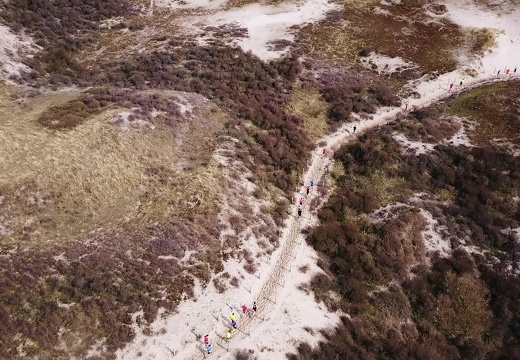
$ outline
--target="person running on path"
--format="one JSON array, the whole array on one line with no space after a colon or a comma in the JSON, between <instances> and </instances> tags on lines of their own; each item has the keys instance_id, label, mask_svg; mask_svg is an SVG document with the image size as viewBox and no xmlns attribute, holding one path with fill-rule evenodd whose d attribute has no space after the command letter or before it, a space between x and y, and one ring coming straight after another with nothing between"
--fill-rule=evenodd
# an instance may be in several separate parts
<instances>
[{"instance_id":1,"label":"person running on path","mask_svg":"<svg viewBox=\"0 0 520 360\"><path fill-rule=\"evenodd\" d=\"M232 332L236 331L237 329L237 323L236 321L232 321L231 325L233 329Z\"/></svg>"},{"instance_id":2,"label":"person running on path","mask_svg":"<svg viewBox=\"0 0 520 360\"><path fill-rule=\"evenodd\" d=\"M409 105L407 101L405 104L405 112L408 108L408 104Z\"/></svg>"},{"instance_id":3,"label":"person running on path","mask_svg":"<svg viewBox=\"0 0 520 360\"><path fill-rule=\"evenodd\" d=\"M326 147L325 149L324 147L322 152L325 157L327 152L327 151Z\"/></svg>"},{"instance_id":4,"label":"person running on path","mask_svg":"<svg viewBox=\"0 0 520 360\"><path fill-rule=\"evenodd\" d=\"M353 128L353 133L355 133L357 128L355 125Z\"/></svg>"},{"instance_id":5,"label":"person running on path","mask_svg":"<svg viewBox=\"0 0 520 360\"><path fill-rule=\"evenodd\" d=\"M310 191L310 189L308 186L306 189L306 195L309 195Z\"/></svg>"},{"instance_id":6,"label":"person running on path","mask_svg":"<svg viewBox=\"0 0 520 360\"><path fill-rule=\"evenodd\" d=\"M464 79L461 79L460 82L460 84L458 85L462 86L464 81Z\"/></svg>"},{"instance_id":7,"label":"person running on path","mask_svg":"<svg viewBox=\"0 0 520 360\"><path fill-rule=\"evenodd\" d=\"M509 75L510 69L506 69L506 75Z\"/></svg>"},{"instance_id":8,"label":"person running on path","mask_svg":"<svg viewBox=\"0 0 520 360\"><path fill-rule=\"evenodd\" d=\"M245 304L241 306L243 307L241 307L244 314L246 314L248 309L246 305Z\"/></svg>"},{"instance_id":9,"label":"person running on path","mask_svg":"<svg viewBox=\"0 0 520 360\"><path fill-rule=\"evenodd\" d=\"M497 76L500 75L501 69L497 71Z\"/></svg>"},{"instance_id":10,"label":"person running on path","mask_svg":"<svg viewBox=\"0 0 520 360\"><path fill-rule=\"evenodd\" d=\"M233 312L230 316L230 318L232 322L236 321L236 317L234 313Z\"/></svg>"},{"instance_id":11,"label":"person running on path","mask_svg":"<svg viewBox=\"0 0 520 360\"><path fill-rule=\"evenodd\" d=\"M230 341L232 336L230 332L228 331L226 334L226 341L228 342Z\"/></svg>"},{"instance_id":12,"label":"person running on path","mask_svg":"<svg viewBox=\"0 0 520 360\"><path fill-rule=\"evenodd\" d=\"M310 182L310 183L312 189L314 185L314 181L312 179Z\"/></svg>"},{"instance_id":13,"label":"person running on path","mask_svg":"<svg viewBox=\"0 0 520 360\"><path fill-rule=\"evenodd\" d=\"M298 208L298 216L301 217L302 213L302 209L300 208Z\"/></svg>"},{"instance_id":14,"label":"person running on path","mask_svg":"<svg viewBox=\"0 0 520 360\"><path fill-rule=\"evenodd\" d=\"M513 71L514 74L516 74L517 69L516 65Z\"/></svg>"},{"instance_id":15,"label":"person running on path","mask_svg":"<svg viewBox=\"0 0 520 360\"><path fill-rule=\"evenodd\" d=\"M304 201L304 199L302 198L300 198L299 203L301 205L303 205Z\"/></svg>"},{"instance_id":16,"label":"person running on path","mask_svg":"<svg viewBox=\"0 0 520 360\"><path fill-rule=\"evenodd\" d=\"M257 305L255 301L253 304L252 310L256 313L257 309Z\"/></svg>"},{"instance_id":17,"label":"person running on path","mask_svg":"<svg viewBox=\"0 0 520 360\"><path fill-rule=\"evenodd\" d=\"M455 84L451 83L450 82L449 91L451 91L454 85Z\"/></svg>"},{"instance_id":18,"label":"person running on path","mask_svg":"<svg viewBox=\"0 0 520 360\"><path fill-rule=\"evenodd\" d=\"M212 353L212 349L211 345L208 344L206 347L207 353L210 354Z\"/></svg>"},{"instance_id":19,"label":"person running on path","mask_svg":"<svg viewBox=\"0 0 520 360\"><path fill-rule=\"evenodd\" d=\"M204 341L205 345L209 345L209 335L205 335L204 337Z\"/></svg>"}]
</instances>

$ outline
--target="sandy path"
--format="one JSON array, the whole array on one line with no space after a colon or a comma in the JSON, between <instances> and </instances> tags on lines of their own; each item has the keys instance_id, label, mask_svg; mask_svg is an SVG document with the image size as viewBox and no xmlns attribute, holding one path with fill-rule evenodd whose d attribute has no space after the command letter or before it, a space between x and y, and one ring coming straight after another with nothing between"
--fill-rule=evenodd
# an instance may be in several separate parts
<instances>
[{"instance_id":1,"label":"sandy path","mask_svg":"<svg viewBox=\"0 0 520 360\"><path fill-rule=\"evenodd\" d=\"M239 330L233 336L231 343L237 342L242 338L248 336L252 327L263 321L277 321L266 316L276 304L276 297L287 276L296 252L300 243L298 237L301 231L306 225L305 217L300 218L292 216L287 225L289 231L285 232L286 236L281 239L282 248L277 259L273 263L269 273L256 297L259 310L254 318L243 317L239 325ZM327 143L328 154L325 158L321 153L321 148L313 151L311 163L303 178L306 186L312 178L315 182L324 176L332 161L331 153L342 145L358 138L361 134L378 126L388 123L404 112L403 108L393 107L381 109L372 119L364 120L354 124L347 124L336 132L324 138ZM465 81L464 86L459 86L448 92L435 80L431 81L429 95L408 101L409 109L425 107L435 102L449 97L454 94L487 84L520 78L519 74L515 76L503 77L484 75L475 79ZM210 356L215 359L227 352L228 346L226 342L220 339L213 343L213 352ZM303 208L304 215L309 211L309 204L315 193L311 192L310 196L306 198ZM207 357L201 345L198 353L193 355L190 359L203 359ZM303 186L301 192L295 195L295 199L301 197L305 188ZM296 212L296 205L293 205L292 213ZM356 124L356 132L351 131Z\"/></svg>"},{"instance_id":2,"label":"sandy path","mask_svg":"<svg viewBox=\"0 0 520 360\"><path fill-rule=\"evenodd\" d=\"M154 10L154 0L150 0L149 11L148 15L149 17L153 16Z\"/></svg>"}]
</instances>

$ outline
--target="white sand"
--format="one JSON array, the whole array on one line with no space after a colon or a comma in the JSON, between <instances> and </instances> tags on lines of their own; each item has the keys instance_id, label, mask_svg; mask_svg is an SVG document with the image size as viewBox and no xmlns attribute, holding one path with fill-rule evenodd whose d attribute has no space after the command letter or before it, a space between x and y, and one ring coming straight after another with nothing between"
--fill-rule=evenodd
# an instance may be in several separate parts
<instances>
[{"instance_id":1,"label":"white sand","mask_svg":"<svg viewBox=\"0 0 520 360\"><path fill-rule=\"evenodd\" d=\"M438 252L441 257L446 257L450 255L452 250L450 242L446 240L447 227L438 225L438 220L434 219L431 213L421 208L421 214L425 219L427 223L426 227L422 234L424 241L426 252L427 257L433 253Z\"/></svg>"},{"instance_id":2,"label":"white sand","mask_svg":"<svg viewBox=\"0 0 520 360\"><path fill-rule=\"evenodd\" d=\"M212 284L205 289L197 290L195 298L181 303L178 309L178 313L161 318L153 323L152 328L154 335L149 337L139 333L136 340L117 353L119 359L203 359L202 342L195 334L200 335L209 334L215 343L213 357L225 359L229 352L215 344L221 342L218 338L226 328L230 311L240 312L238 306L245 301L249 306L254 299L260 304L259 317L253 320L239 318L239 328L243 331L236 334L230 345L234 349L256 349L255 353L262 359L283 359L286 352L295 351L294 347L299 340L305 341L310 339L301 329L308 324L309 319L318 328L332 325L337 322L337 315L332 315L309 300L299 290L295 290L295 285L311 278L294 271L293 267L300 263L308 263L311 269L316 269L315 263L307 259L315 257L313 251L295 242L298 229L308 226L312 219L306 218L299 221L292 217L287 221L281 237L281 246L272 255L270 259L260 263L259 274L260 279L254 275L244 274L240 287L221 294L217 293ZM346 124L335 133L323 138L330 153L346 142L351 141L364 132L394 119L404 109L398 108L384 108L371 119L354 124ZM448 254L451 248L435 228L436 222L429 213L423 213L430 225L424 234L428 241L427 247L428 251L439 251L444 254ZM319 180L330 163L330 158L323 159L320 149L313 150L311 165L304 176L305 185L312 179ZM447 96L447 91L438 90L432 96L421 99L414 99L414 104L419 105ZM475 86L487 82L488 78L479 78L471 84ZM430 81L429 86L439 85L434 81ZM356 133L352 134L354 125L358 126ZM272 303L271 299L276 299L276 304ZM320 318L323 322L313 322ZM238 272L239 265L234 264ZM285 284L284 288L276 284ZM304 207L305 213L310 210ZM309 200L303 205L308 206ZM270 336L271 332L277 336Z\"/></svg>"},{"instance_id":3,"label":"white sand","mask_svg":"<svg viewBox=\"0 0 520 360\"><path fill-rule=\"evenodd\" d=\"M397 72L401 72L410 69L416 68L418 67L414 64L409 63L399 57L391 57L373 52L368 56L359 58L361 63L366 67L372 69L374 64L378 68L374 70L380 74L391 74Z\"/></svg>"},{"instance_id":4,"label":"white sand","mask_svg":"<svg viewBox=\"0 0 520 360\"><path fill-rule=\"evenodd\" d=\"M395 131L392 136L403 148L403 153L407 153L411 152L415 155L424 154L428 153L434 150L436 144L419 141L413 141L409 139L403 134ZM467 133L466 127L473 129L474 125L467 120L453 116L450 118L454 119L460 123L460 127L458 131L450 137L438 142L440 144L444 144L452 146L461 146L472 147L473 145Z\"/></svg>"},{"instance_id":5,"label":"white sand","mask_svg":"<svg viewBox=\"0 0 520 360\"><path fill-rule=\"evenodd\" d=\"M447 7L448 12L440 17L445 17L464 28L469 29L486 27L498 30L500 34L496 40L496 46L480 58L466 60L461 64L463 68L442 75L430 81L426 77L410 83L422 97L435 101L449 89L449 84L454 83L454 91L462 87L466 87L486 79L491 80L495 78L502 79L506 77L504 74L506 69L512 70L518 65L516 77L520 77L520 7L502 8L504 12L498 13L473 5L471 0L447 0L443 2ZM474 79L466 73L465 69L475 70L478 74ZM415 99L410 99L410 105L416 104ZM498 69L502 69L500 76L496 76ZM459 85L464 78L463 86Z\"/></svg>"},{"instance_id":6,"label":"white sand","mask_svg":"<svg viewBox=\"0 0 520 360\"><path fill-rule=\"evenodd\" d=\"M445 15L454 23L463 27L470 28L488 28L500 30L500 34L497 39L497 47L490 53L485 56L482 60L478 60L468 64L462 64L476 69L483 70L487 73L491 74L498 69L502 69L502 73L507 67L513 69L515 65L520 67L520 7L509 7L505 3L493 12L483 7L475 6L473 1L465 0L457 0L455 1L445 1L448 11Z\"/></svg>"},{"instance_id":7,"label":"white sand","mask_svg":"<svg viewBox=\"0 0 520 360\"><path fill-rule=\"evenodd\" d=\"M461 118L452 116L451 118L459 122L460 126L459 130L451 137L444 140L443 141L444 144L452 146L459 146L474 147L467 133L466 127L471 130L475 129L475 125L468 121Z\"/></svg>"},{"instance_id":8,"label":"white sand","mask_svg":"<svg viewBox=\"0 0 520 360\"><path fill-rule=\"evenodd\" d=\"M220 8L226 4L228 0L155 0L154 5L158 7L164 8L177 9L200 9L212 10Z\"/></svg>"},{"instance_id":9,"label":"white sand","mask_svg":"<svg viewBox=\"0 0 520 360\"><path fill-rule=\"evenodd\" d=\"M235 25L248 30L248 37L233 40L234 44L241 47L244 51L251 51L263 60L268 60L279 57L284 54L286 50L278 51L273 51L268 43L277 40L294 40L294 36L289 27L318 21L324 18L327 12L334 9L340 9L339 5L331 3L327 0L308 0L300 2L284 2L274 6L255 3L228 10L206 11L210 14L200 15L194 15L186 17L183 24L185 30L192 34L201 34L206 26ZM156 6L167 6L171 8L202 8L206 10L212 10L221 9L224 4L223 0L208 1L204 0L188 0L184 6L169 0L156 0ZM203 43L207 39L201 36L199 40Z\"/></svg>"},{"instance_id":10,"label":"white sand","mask_svg":"<svg viewBox=\"0 0 520 360\"><path fill-rule=\"evenodd\" d=\"M35 45L31 38L25 35L18 35L14 33L7 27L3 25L0 25L0 77L9 82L9 77L18 75L23 71L29 71L30 69L22 63L22 59L26 56L29 57L36 52L38 47Z\"/></svg>"},{"instance_id":11,"label":"white sand","mask_svg":"<svg viewBox=\"0 0 520 360\"><path fill-rule=\"evenodd\" d=\"M405 152L412 151L416 155L429 153L429 152L433 151L435 144L409 140L404 134L400 133L393 133L393 137L405 150Z\"/></svg>"}]
</instances>

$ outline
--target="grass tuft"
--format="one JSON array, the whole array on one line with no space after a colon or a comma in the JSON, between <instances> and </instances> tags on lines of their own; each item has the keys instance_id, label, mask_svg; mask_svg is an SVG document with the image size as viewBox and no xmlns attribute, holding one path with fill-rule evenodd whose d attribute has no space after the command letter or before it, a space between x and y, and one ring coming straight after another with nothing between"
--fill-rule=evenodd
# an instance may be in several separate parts
<instances>
[{"instance_id":1,"label":"grass tuft","mask_svg":"<svg viewBox=\"0 0 520 360\"><path fill-rule=\"evenodd\" d=\"M328 127L327 121L328 117L327 115L329 106L323 99L320 90L314 87L306 86L294 91L289 108L292 114L299 116L304 120L304 127L309 138L314 142L326 134Z\"/></svg>"},{"instance_id":2,"label":"grass tuft","mask_svg":"<svg viewBox=\"0 0 520 360\"><path fill-rule=\"evenodd\" d=\"M520 139L519 135L520 131L520 81L510 81L479 87L449 101L446 106L446 111L451 114L469 118L469 119L477 123L474 131L470 132L470 136L475 143L482 144L489 143L496 139L504 139L518 145L520 144Z\"/></svg>"}]
</instances>

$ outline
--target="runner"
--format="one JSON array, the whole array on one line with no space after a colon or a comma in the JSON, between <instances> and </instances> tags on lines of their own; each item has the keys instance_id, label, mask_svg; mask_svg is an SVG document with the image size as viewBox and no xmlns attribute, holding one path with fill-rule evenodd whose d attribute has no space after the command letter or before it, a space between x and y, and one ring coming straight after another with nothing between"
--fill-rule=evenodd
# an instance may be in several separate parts
<instances>
[{"instance_id":1,"label":"runner","mask_svg":"<svg viewBox=\"0 0 520 360\"><path fill-rule=\"evenodd\" d=\"M252 308L255 313L256 313L257 309L257 305L255 301Z\"/></svg>"},{"instance_id":2,"label":"runner","mask_svg":"<svg viewBox=\"0 0 520 360\"><path fill-rule=\"evenodd\" d=\"M204 341L205 345L209 345L209 335L205 335L204 337Z\"/></svg>"},{"instance_id":3,"label":"runner","mask_svg":"<svg viewBox=\"0 0 520 360\"><path fill-rule=\"evenodd\" d=\"M451 91L454 85L455 84L451 83L450 82L449 91Z\"/></svg>"},{"instance_id":4,"label":"runner","mask_svg":"<svg viewBox=\"0 0 520 360\"><path fill-rule=\"evenodd\" d=\"M306 189L306 195L309 195L310 189L308 186Z\"/></svg>"},{"instance_id":5,"label":"runner","mask_svg":"<svg viewBox=\"0 0 520 360\"><path fill-rule=\"evenodd\" d=\"M236 317L234 313L233 312L230 316L230 318L232 322L236 321Z\"/></svg>"},{"instance_id":6,"label":"runner","mask_svg":"<svg viewBox=\"0 0 520 360\"><path fill-rule=\"evenodd\" d=\"M300 198L299 203L301 205L303 205L304 201L304 199L302 198Z\"/></svg>"},{"instance_id":7,"label":"runner","mask_svg":"<svg viewBox=\"0 0 520 360\"><path fill-rule=\"evenodd\" d=\"M207 353L210 354L212 353L212 349L211 345L208 344L206 347Z\"/></svg>"},{"instance_id":8,"label":"runner","mask_svg":"<svg viewBox=\"0 0 520 360\"><path fill-rule=\"evenodd\" d=\"M237 323L236 321L232 321L231 325L233 329L232 328L232 332L235 332L237 329Z\"/></svg>"},{"instance_id":9,"label":"runner","mask_svg":"<svg viewBox=\"0 0 520 360\"><path fill-rule=\"evenodd\" d=\"M357 128L355 125L353 128L353 133L355 133Z\"/></svg>"},{"instance_id":10,"label":"runner","mask_svg":"<svg viewBox=\"0 0 520 360\"><path fill-rule=\"evenodd\" d=\"M327 151L326 147L325 149L324 147L322 152L325 157L327 152Z\"/></svg>"},{"instance_id":11,"label":"runner","mask_svg":"<svg viewBox=\"0 0 520 360\"><path fill-rule=\"evenodd\" d=\"M226 334L226 340L228 343L231 339L231 335L232 336L230 332L228 331Z\"/></svg>"},{"instance_id":12,"label":"runner","mask_svg":"<svg viewBox=\"0 0 520 360\"><path fill-rule=\"evenodd\" d=\"M302 209L300 208L299 207L297 213L298 211L298 217L301 217L302 213Z\"/></svg>"},{"instance_id":13,"label":"runner","mask_svg":"<svg viewBox=\"0 0 520 360\"><path fill-rule=\"evenodd\" d=\"M248 309L246 305L245 304L241 306L243 307L241 307L244 314L246 314Z\"/></svg>"}]
</instances>

